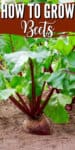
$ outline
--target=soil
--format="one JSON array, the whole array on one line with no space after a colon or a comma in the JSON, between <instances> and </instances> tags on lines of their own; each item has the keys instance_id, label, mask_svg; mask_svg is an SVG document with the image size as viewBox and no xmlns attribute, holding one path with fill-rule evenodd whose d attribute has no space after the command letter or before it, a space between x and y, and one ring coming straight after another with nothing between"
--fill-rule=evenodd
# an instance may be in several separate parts
<instances>
[{"instance_id":1,"label":"soil","mask_svg":"<svg viewBox=\"0 0 75 150\"><path fill-rule=\"evenodd\" d=\"M21 112L9 101L6 102L0 102L0 150L67 150L75 150L75 106L73 106L73 109L71 113L70 114L70 122L66 125L58 125L54 124L53 127L53 131L52 135L46 136L42 136L29 134L25 133L24 128L23 130L22 122L28 117Z\"/></svg>"}]
</instances>

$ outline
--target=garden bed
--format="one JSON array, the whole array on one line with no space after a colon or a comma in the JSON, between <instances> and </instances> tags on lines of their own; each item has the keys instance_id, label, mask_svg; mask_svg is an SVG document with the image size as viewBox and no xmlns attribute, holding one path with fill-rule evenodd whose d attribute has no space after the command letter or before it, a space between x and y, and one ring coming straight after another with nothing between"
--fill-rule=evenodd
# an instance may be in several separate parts
<instances>
[{"instance_id":1,"label":"garden bed","mask_svg":"<svg viewBox=\"0 0 75 150\"><path fill-rule=\"evenodd\" d=\"M25 132L22 126L22 122L26 119L27 116L26 116L22 113L9 101L5 102L0 102L0 150L34 150L68 150L75 150L75 106L73 106L73 109L71 113L70 114L70 123L66 125L58 125L54 124L53 127L53 131L52 135L48 136L45 136L33 135L25 133Z\"/></svg>"}]
</instances>

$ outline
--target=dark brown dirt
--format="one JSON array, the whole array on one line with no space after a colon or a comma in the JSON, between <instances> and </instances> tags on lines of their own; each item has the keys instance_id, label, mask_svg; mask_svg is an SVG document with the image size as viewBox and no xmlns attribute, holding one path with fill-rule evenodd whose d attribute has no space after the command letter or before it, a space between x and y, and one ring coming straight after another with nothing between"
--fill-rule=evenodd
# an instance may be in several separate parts
<instances>
[{"instance_id":1,"label":"dark brown dirt","mask_svg":"<svg viewBox=\"0 0 75 150\"><path fill-rule=\"evenodd\" d=\"M52 135L48 136L43 136L27 134L23 129L22 124L24 120L25 120L27 116L26 116L17 109L16 108L12 103L8 101L9 102L1 102L0 105L0 150L75 150L75 106L73 107L73 111L71 112L70 119L70 123L66 125L56 125L54 124L53 130L54 130Z\"/></svg>"}]
</instances>

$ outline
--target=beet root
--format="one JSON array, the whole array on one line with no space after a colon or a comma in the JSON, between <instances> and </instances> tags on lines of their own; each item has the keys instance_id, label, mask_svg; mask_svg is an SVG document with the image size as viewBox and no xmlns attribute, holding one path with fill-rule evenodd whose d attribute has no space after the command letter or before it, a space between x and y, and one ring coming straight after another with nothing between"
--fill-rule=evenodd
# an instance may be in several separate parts
<instances>
[{"instance_id":1,"label":"beet root","mask_svg":"<svg viewBox=\"0 0 75 150\"><path fill-rule=\"evenodd\" d=\"M25 132L33 134L42 135L48 135L52 134L53 129L52 128L53 125L52 124L48 118L46 116L42 115L39 119L35 120L34 120L30 118L29 117L26 121L25 119L23 123L23 127L25 131Z\"/></svg>"}]
</instances>

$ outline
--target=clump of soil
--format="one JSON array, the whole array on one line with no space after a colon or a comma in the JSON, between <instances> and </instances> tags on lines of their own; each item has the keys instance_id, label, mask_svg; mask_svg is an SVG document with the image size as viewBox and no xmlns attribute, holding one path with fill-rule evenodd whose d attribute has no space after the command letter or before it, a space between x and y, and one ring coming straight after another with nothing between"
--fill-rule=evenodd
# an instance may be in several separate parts
<instances>
[{"instance_id":1,"label":"clump of soil","mask_svg":"<svg viewBox=\"0 0 75 150\"><path fill-rule=\"evenodd\" d=\"M53 134L49 136L43 136L28 134L25 132L23 127L22 122L24 122L24 120L27 120L27 116L22 113L9 101L5 102L0 102L0 150L34 150L67 150L75 150L75 106L74 104L73 109L70 115L70 122L68 124L64 125L58 125L54 124L53 129Z\"/></svg>"}]
</instances>

